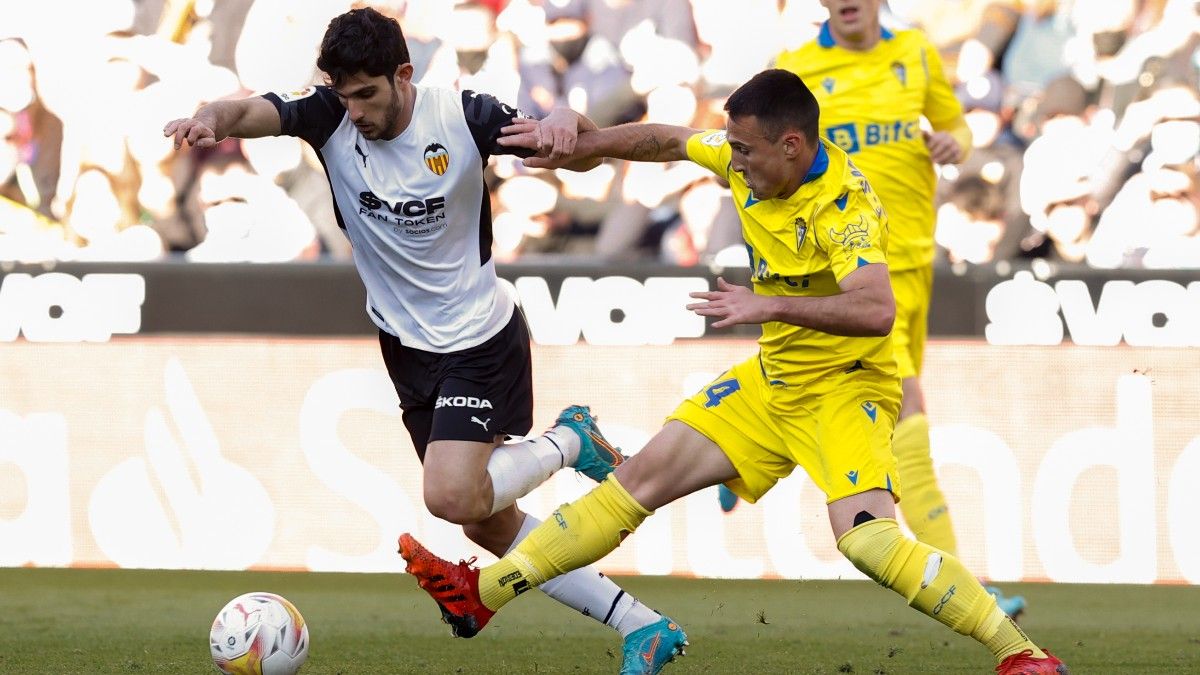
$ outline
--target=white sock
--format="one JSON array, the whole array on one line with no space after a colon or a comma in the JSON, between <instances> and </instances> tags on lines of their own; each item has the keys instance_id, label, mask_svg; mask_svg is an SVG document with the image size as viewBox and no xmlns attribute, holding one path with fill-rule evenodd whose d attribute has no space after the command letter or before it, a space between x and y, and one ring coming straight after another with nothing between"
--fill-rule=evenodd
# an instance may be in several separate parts
<instances>
[{"instance_id":1,"label":"white sock","mask_svg":"<svg viewBox=\"0 0 1200 675\"><path fill-rule=\"evenodd\" d=\"M550 476L561 468L572 465L577 461L580 448L579 437L568 428L554 427L541 436L517 442L500 444L493 452L488 462L487 471L492 481L494 494L491 515L511 505L547 480Z\"/></svg>"},{"instance_id":2,"label":"white sock","mask_svg":"<svg viewBox=\"0 0 1200 675\"><path fill-rule=\"evenodd\" d=\"M586 566L557 577L540 585L539 589L551 598L615 629L624 637L636 630L657 621L661 618L659 614L645 606L592 566ZM512 551L541 521L532 515L527 514L508 552Z\"/></svg>"}]
</instances>

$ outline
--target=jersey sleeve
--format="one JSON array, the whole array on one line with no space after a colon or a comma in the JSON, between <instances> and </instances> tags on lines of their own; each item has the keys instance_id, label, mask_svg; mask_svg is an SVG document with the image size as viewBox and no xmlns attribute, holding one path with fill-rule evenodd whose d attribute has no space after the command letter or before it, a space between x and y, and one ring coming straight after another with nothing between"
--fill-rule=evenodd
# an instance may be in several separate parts
<instances>
[{"instance_id":1,"label":"jersey sleeve","mask_svg":"<svg viewBox=\"0 0 1200 675\"><path fill-rule=\"evenodd\" d=\"M686 149L689 159L695 163L711 171L722 178L728 180L729 166L732 152L726 138L726 132L722 130L706 130L693 135L688 139Z\"/></svg>"},{"instance_id":2,"label":"jersey sleeve","mask_svg":"<svg viewBox=\"0 0 1200 675\"><path fill-rule=\"evenodd\" d=\"M925 98L923 112L935 130L944 131L963 124L963 109L947 79L942 60L936 49L924 38L919 45L922 52L922 62L927 70L928 85Z\"/></svg>"},{"instance_id":3,"label":"jersey sleeve","mask_svg":"<svg viewBox=\"0 0 1200 675\"><path fill-rule=\"evenodd\" d=\"M282 134L301 138L318 150L322 147L340 124L346 113L345 108L330 87L313 85L300 90L284 93L269 93L262 96L275 106L280 116Z\"/></svg>"},{"instance_id":4,"label":"jersey sleeve","mask_svg":"<svg viewBox=\"0 0 1200 675\"><path fill-rule=\"evenodd\" d=\"M528 117L519 110L501 102L491 95L467 90L462 91L462 101L465 119L481 156L485 160L492 155L514 155L522 158L532 156L534 151L524 148L514 148L502 146L496 142L501 134L500 129L511 124L514 119Z\"/></svg>"},{"instance_id":5,"label":"jersey sleeve","mask_svg":"<svg viewBox=\"0 0 1200 675\"><path fill-rule=\"evenodd\" d=\"M886 217L877 199L872 199L869 192L870 188L863 177L864 188L860 189L850 189L837 200L846 199L846 210L828 206L822 210L820 223L815 232L817 244L827 252L831 270L838 282L860 267L874 263L886 263L887 230Z\"/></svg>"}]
</instances>

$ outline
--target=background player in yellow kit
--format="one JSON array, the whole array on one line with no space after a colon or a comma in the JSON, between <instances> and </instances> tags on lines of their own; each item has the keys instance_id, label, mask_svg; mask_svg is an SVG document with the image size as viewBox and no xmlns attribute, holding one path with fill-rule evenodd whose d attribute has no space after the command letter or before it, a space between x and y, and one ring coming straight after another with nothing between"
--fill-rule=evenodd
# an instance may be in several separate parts
<instances>
[{"instance_id":1,"label":"background player in yellow kit","mask_svg":"<svg viewBox=\"0 0 1200 675\"><path fill-rule=\"evenodd\" d=\"M821 108L820 133L844 149L878 194L890 219L888 262L896 305L896 321L891 334L904 395L893 445L904 487L904 500L899 504L907 524L919 540L957 556L957 542L945 498L938 484L930 454L929 428L920 380L933 280L936 178L933 165L960 162L971 148L971 136L960 104L945 77L939 53L921 32L915 30L889 31L879 21L880 0L821 0L831 15L815 40L777 57L776 66L798 74L815 94ZM997 588L988 587L1004 611L1015 617L1026 607L1022 596L1004 597ZM920 117L928 118L933 131L922 133ZM723 495L723 508L735 502Z\"/></svg>"},{"instance_id":2,"label":"background player in yellow kit","mask_svg":"<svg viewBox=\"0 0 1200 675\"><path fill-rule=\"evenodd\" d=\"M407 534L400 536L400 551L422 587L435 598L445 620L470 635L482 628L498 609L524 591L609 553L656 509L697 490L721 483L753 502L799 465L826 494L830 523L840 551L865 575L904 596L912 607L990 648L1002 674L1063 674L1067 667L1035 646L955 557L903 535L894 517L901 490L890 441L902 394L889 335L895 312L887 264L888 219L870 185L841 149L817 136L819 105L798 76L776 68L757 75L728 97L726 131L700 131L668 125L632 124L580 134L570 157L525 160L533 166L583 168L582 158L612 157L645 161L691 160L729 182L753 263L753 290L719 280L717 290L694 293L690 310L715 318L715 328L746 323L763 325L758 353L730 370L680 405L646 446L587 496L563 506L499 562L481 569L440 560ZM647 641L644 663L662 663L683 649L682 630L674 641ZM516 135L501 141L546 151L538 141L537 123L530 120L504 129Z\"/></svg>"}]
</instances>

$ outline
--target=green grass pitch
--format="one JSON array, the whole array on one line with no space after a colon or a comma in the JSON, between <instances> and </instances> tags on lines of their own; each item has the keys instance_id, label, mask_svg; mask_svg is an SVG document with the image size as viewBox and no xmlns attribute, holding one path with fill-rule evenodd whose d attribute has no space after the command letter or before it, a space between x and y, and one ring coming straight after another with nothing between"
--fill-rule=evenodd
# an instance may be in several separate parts
<instances>
[{"instance_id":1,"label":"green grass pitch","mask_svg":"<svg viewBox=\"0 0 1200 675\"><path fill-rule=\"evenodd\" d=\"M216 673L208 654L207 631L215 612L234 595L253 590L274 591L294 601L310 625L311 647L304 674L437 673L616 673L621 662L618 634L553 602L539 593L530 593L510 605L476 639L451 639L433 604L407 575L308 574L300 573L21 569L0 569L0 673ZM668 666L665 673L750 674L855 673L863 674L990 673L994 664L984 648L906 607L898 596L864 581L740 581L642 577L616 579L627 590L683 624L691 639L688 656ZM1006 591L1026 595L1031 607L1021 623L1036 641L1049 646L1078 674L1200 673L1200 586L1006 584Z\"/></svg>"}]
</instances>

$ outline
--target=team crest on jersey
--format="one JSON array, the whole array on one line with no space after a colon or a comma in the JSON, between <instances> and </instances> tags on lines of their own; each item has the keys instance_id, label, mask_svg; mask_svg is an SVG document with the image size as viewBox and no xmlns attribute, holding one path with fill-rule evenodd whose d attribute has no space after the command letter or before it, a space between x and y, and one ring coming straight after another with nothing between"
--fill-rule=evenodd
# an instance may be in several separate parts
<instances>
[{"instance_id":1,"label":"team crest on jersey","mask_svg":"<svg viewBox=\"0 0 1200 675\"><path fill-rule=\"evenodd\" d=\"M316 86L309 86L302 89L284 93L277 94L282 102L291 102L303 99L313 95L316 91Z\"/></svg>"},{"instance_id":2,"label":"team crest on jersey","mask_svg":"<svg viewBox=\"0 0 1200 675\"><path fill-rule=\"evenodd\" d=\"M906 79L907 79L906 67L901 61L895 61L891 63L891 70L903 87L907 85Z\"/></svg>"},{"instance_id":3,"label":"team crest on jersey","mask_svg":"<svg viewBox=\"0 0 1200 675\"><path fill-rule=\"evenodd\" d=\"M726 143L727 132L723 131L715 131L707 134L700 139L702 144L714 147L719 147Z\"/></svg>"},{"instance_id":4,"label":"team crest on jersey","mask_svg":"<svg viewBox=\"0 0 1200 675\"><path fill-rule=\"evenodd\" d=\"M868 225L865 221L865 217L860 215L859 223L848 223L841 231L830 228L829 233L830 239L835 243L840 244L848 254L856 249L863 249L870 248L871 244Z\"/></svg>"},{"instance_id":5,"label":"team crest on jersey","mask_svg":"<svg viewBox=\"0 0 1200 675\"><path fill-rule=\"evenodd\" d=\"M800 250L806 237L808 227L806 221L803 217L795 217L794 222L796 231L797 251Z\"/></svg>"},{"instance_id":6,"label":"team crest on jersey","mask_svg":"<svg viewBox=\"0 0 1200 675\"><path fill-rule=\"evenodd\" d=\"M424 151L424 160L427 167L434 173L439 176L444 175L448 167L450 159L447 149L439 143L435 142L428 145Z\"/></svg>"}]
</instances>

